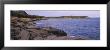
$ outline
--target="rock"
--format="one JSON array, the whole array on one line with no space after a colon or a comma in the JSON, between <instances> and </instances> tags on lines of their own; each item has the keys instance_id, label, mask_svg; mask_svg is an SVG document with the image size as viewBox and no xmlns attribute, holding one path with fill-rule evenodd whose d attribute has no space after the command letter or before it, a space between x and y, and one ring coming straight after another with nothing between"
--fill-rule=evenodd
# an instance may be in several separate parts
<instances>
[{"instance_id":1,"label":"rock","mask_svg":"<svg viewBox=\"0 0 110 50\"><path fill-rule=\"evenodd\" d=\"M13 25L17 24L17 22L19 18L17 17L12 17L11 20L11 25Z\"/></svg>"},{"instance_id":2,"label":"rock","mask_svg":"<svg viewBox=\"0 0 110 50\"><path fill-rule=\"evenodd\" d=\"M42 28L47 31L49 31L47 32L55 35L58 36L67 36L67 33L62 30L50 27L45 27L47 28Z\"/></svg>"},{"instance_id":3,"label":"rock","mask_svg":"<svg viewBox=\"0 0 110 50\"><path fill-rule=\"evenodd\" d=\"M18 36L20 31L22 30L18 27L14 28L16 27L11 27L11 39L14 40L18 40L20 38Z\"/></svg>"},{"instance_id":4,"label":"rock","mask_svg":"<svg viewBox=\"0 0 110 50\"><path fill-rule=\"evenodd\" d=\"M35 37L34 40L45 40L41 37Z\"/></svg>"},{"instance_id":5,"label":"rock","mask_svg":"<svg viewBox=\"0 0 110 50\"><path fill-rule=\"evenodd\" d=\"M28 18L21 18L20 17L19 22L32 22L32 19Z\"/></svg>"},{"instance_id":6,"label":"rock","mask_svg":"<svg viewBox=\"0 0 110 50\"><path fill-rule=\"evenodd\" d=\"M33 26L26 26L27 29L37 29L37 27Z\"/></svg>"},{"instance_id":7,"label":"rock","mask_svg":"<svg viewBox=\"0 0 110 50\"><path fill-rule=\"evenodd\" d=\"M32 21L37 21L37 19L32 19Z\"/></svg>"},{"instance_id":8,"label":"rock","mask_svg":"<svg viewBox=\"0 0 110 50\"><path fill-rule=\"evenodd\" d=\"M58 36L55 35L51 35L47 37L46 40L53 40Z\"/></svg>"},{"instance_id":9,"label":"rock","mask_svg":"<svg viewBox=\"0 0 110 50\"><path fill-rule=\"evenodd\" d=\"M50 35L49 34L47 31L43 30L31 29L27 29L30 33L33 38L36 37L40 37L44 38Z\"/></svg>"},{"instance_id":10,"label":"rock","mask_svg":"<svg viewBox=\"0 0 110 50\"><path fill-rule=\"evenodd\" d=\"M25 30L22 30L19 35L21 38L20 40L28 40L30 36L29 32Z\"/></svg>"}]
</instances>

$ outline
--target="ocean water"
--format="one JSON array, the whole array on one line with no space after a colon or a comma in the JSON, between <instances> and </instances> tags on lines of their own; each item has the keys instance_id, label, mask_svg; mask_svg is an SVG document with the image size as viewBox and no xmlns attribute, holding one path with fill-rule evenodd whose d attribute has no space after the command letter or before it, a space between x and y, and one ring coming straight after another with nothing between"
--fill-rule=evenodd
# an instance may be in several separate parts
<instances>
[{"instance_id":1,"label":"ocean water","mask_svg":"<svg viewBox=\"0 0 110 50\"><path fill-rule=\"evenodd\" d=\"M68 36L74 36L79 35L91 38L91 39L98 40L100 39L100 18L96 18L84 19L67 19L61 18L63 19L55 19L41 20L36 22L36 26L43 27L49 27L50 26L55 28L60 29L62 30L68 34Z\"/></svg>"}]
</instances>

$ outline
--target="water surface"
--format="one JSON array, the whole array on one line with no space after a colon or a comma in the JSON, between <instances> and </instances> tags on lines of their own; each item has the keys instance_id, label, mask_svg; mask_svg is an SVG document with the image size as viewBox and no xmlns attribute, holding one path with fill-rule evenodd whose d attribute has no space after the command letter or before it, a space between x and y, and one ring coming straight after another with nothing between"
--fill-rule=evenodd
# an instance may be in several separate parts
<instances>
[{"instance_id":1,"label":"water surface","mask_svg":"<svg viewBox=\"0 0 110 50\"><path fill-rule=\"evenodd\" d=\"M92 39L96 39L97 40L98 39L99 41L100 37L100 19L98 18L82 19L68 19L70 18L66 19L62 18L63 19L55 19L41 20L36 22L36 26L42 27L46 27L50 26L55 28L60 29L66 32L68 35L69 36L81 35L87 37L91 38Z\"/></svg>"}]
</instances>

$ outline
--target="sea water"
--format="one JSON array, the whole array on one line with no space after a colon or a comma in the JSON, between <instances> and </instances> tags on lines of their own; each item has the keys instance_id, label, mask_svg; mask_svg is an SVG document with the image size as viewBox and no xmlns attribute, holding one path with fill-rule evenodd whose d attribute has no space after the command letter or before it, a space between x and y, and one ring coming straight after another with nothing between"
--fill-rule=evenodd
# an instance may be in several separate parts
<instances>
[{"instance_id":1,"label":"sea water","mask_svg":"<svg viewBox=\"0 0 110 50\"><path fill-rule=\"evenodd\" d=\"M69 19L61 18L63 19L55 19L41 20L36 22L37 27L40 22L40 25L38 26L43 27L52 27L63 30L65 32L69 35L67 36L75 36L79 35L91 38L92 39L99 40L100 38L100 18L95 18L81 19L71 19L67 18Z\"/></svg>"}]
</instances>

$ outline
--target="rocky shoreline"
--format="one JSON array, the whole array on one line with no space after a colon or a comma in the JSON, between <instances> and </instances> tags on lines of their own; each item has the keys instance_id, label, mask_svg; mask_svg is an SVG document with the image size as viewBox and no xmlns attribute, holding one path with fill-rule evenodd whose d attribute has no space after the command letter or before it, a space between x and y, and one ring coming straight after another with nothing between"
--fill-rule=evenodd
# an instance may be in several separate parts
<instances>
[{"instance_id":1,"label":"rocky shoreline","mask_svg":"<svg viewBox=\"0 0 110 50\"><path fill-rule=\"evenodd\" d=\"M37 18L27 14L25 11L11 11L11 40L90 40L90 38L82 36L67 36L67 33L62 30L56 28L50 27L43 27L41 28L37 27L35 22L41 20L42 19L41 16L37 17Z\"/></svg>"},{"instance_id":2,"label":"rocky shoreline","mask_svg":"<svg viewBox=\"0 0 110 50\"><path fill-rule=\"evenodd\" d=\"M85 40L90 38L86 38L81 36L76 36L72 37L66 35L68 34L62 30L50 27L46 27L40 28L35 26L36 24L34 21L36 20L31 18L26 18L12 17L11 20L11 39L14 40Z\"/></svg>"}]
</instances>

